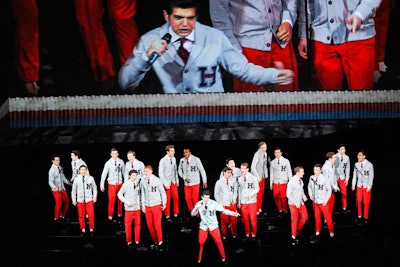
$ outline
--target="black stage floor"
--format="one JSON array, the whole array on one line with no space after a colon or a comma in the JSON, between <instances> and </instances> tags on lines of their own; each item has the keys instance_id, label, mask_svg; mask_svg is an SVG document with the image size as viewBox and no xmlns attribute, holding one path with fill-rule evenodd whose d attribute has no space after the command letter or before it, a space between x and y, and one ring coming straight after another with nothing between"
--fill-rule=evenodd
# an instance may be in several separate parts
<instances>
[{"instance_id":1,"label":"black stage floor","mask_svg":"<svg viewBox=\"0 0 400 267\"><path fill-rule=\"evenodd\" d=\"M294 266L389 266L391 262L396 262L395 245L396 240L390 237L389 226L384 222L376 221L368 225L359 226L354 223L352 214L334 213L336 235L333 241L329 240L327 230L322 231L320 243L311 243L310 238L313 224L311 219L302 233L299 245L293 246L289 241L289 217L281 218L269 216L258 218L259 229L258 240L250 242L242 242L242 233L239 240L230 239L225 243L225 247L229 266ZM125 239L122 223L97 222L95 237L86 236L82 238L79 234L79 227L76 221L60 223L56 225L49 223L43 225L39 237L41 241L35 249L35 255L32 259L42 266L63 266L103 266L107 265L156 266L197 266L196 259L198 251L197 234L198 222L185 220L177 222L163 222L164 239L165 245L162 251L154 251L148 246L151 242L145 226L141 239L145 246L144 250L128 249L125 244ZM207 242L203 254L203 266L222 266L216 248L210 237Z\"/></svg>"}]
</instances>

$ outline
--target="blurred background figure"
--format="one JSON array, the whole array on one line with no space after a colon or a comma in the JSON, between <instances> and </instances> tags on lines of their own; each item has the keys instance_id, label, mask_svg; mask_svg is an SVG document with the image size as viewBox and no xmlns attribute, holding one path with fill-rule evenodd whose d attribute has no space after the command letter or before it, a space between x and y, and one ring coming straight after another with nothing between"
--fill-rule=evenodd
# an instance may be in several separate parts
<instances>
[{"instance_id":1,"label":"blurred background figure","mask_svg":"<svg viewBox=\"0 0 400 267\"><path fill-rule=\"evenodd\" d=\"M94 79L99 83L101 89L106 92L113 93L118 92L118 84L116 81L116 75L118 70L125 62L131 53L139 38L139 33L136 21L136 0L74 0L76 19L78 23L80 32L86 49ZM116 53L113 53L114 44L116 48ZM106 26L111 27L110 31L107 31ZM109 20L105 20L105 14Z\"/></svg>"}]
</instances>

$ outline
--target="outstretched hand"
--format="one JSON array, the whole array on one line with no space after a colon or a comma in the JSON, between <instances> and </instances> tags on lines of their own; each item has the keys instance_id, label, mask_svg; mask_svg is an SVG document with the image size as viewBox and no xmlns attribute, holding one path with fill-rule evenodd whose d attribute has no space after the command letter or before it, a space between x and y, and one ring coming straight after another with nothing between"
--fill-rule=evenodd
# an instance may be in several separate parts
<instances>
[{"instance_id":1,"label":"outstretched hand","mask_svg":"<svg viewBox=\"0 0 400 267\"><path fill-rule=\"evenodd\" d=\"M278 69L278 75L276 80L275 81L276 84L285 85L287 85L293 83L294 73L292 70L288 69L284 69L284 66L282 62L278 61L276 62L274 62L275 68Z\"/></svg>"}]
</instances>

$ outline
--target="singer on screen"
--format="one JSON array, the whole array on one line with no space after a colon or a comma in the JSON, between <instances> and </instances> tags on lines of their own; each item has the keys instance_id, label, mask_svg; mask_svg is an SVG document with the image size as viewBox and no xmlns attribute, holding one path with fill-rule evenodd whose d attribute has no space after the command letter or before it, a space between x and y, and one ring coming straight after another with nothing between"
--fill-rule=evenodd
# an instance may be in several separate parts
<instances>
[{"instance_id":1,"label":"singer on screen","mask_svg":"<svg viewBox=\"0 0 400 267\"><path fill-rule=\"evenodd\" d=\"M222 74L224 70L243 81L259 85L264 84L293 84L294 73L278 62L279 69L275 68L266 68L250 63L243 54L234 48L223 32L215 28L202 24L197 21L199 13L199 0L169 0L163 13L166 23L160 27L154 29L142 35L132 54L128 59L119 72L119 83L122 89L134 92L149 70L153 69L161 84L163 93L200 93L225 92L223 85Z\"/></svg>"}]
</instances>

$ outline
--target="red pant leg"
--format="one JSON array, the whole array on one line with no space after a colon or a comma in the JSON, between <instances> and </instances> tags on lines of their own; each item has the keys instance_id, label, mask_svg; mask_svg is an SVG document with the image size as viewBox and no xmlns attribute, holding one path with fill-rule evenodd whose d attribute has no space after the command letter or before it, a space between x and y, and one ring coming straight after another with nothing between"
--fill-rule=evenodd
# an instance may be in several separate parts
<instances>
[{"instance_id":1,"label":"red pant leg","mask_svg":"<svg viewBox=\"0 0 400 267\"><path fill-rule=\"evenodd\" d=\"M258 211L262 210L262 205L264 193L265 185L265 179L261 179L261 181L259 181L259 192L257 194L257 205Z\"/></svg>"},{"instance_id":2,"label":"red pant leg","mask_svg":"<svg viewBox=\"0 0 400 267\"><path fill-rule=\"evenodd\" d=\"M85 203L81 202L77 202L78 219L80 227L82 230L86 228L85 217L87 210L86 212L86 208Z\"/></svg>"},{"instance_id":3,"label":"red pant leg","mask_svg":"<svg viewBox=\"0 0 400 267\"><path fill-rule=\"evenodd\" d=\"M61 199L62 203L61 205L60 216L65 217L68 211L69 207L69 198L68 194L66 190L63 190L61 193Z\"/></svg>"},{"instance_id":4,"label":"red pant leg","mask_svg":"<svg viewBox=\"0 0 400 267\"><path fill-rule=\"evenodd\" d=\"M95 221L94 206L94 202L92 201L88 201L90 202L86 202L85 208L86 208L86 214L85 213L84 216L85 216L87 214L88 215L89 227L91 230L94 230L95 226Z\"/></svg>"},{"instance_id":5,"label":"red pant leg","mask_svg":"<svg viewBox=\"0 0 400 267\"><path fill-rule=\"evenodd\" d=\"M171 189L171 196L173 207L173 213L174 215L178 215L179 213L179 197L178 186L175 184L171 184L170 191Z\"/></svg>"},{"instance_id":6,"label":"red pant leg","mask_svg":"<svg viewBox=\"0 0 400 267\"><path fill-rule=\"evenodd\" d=\"M75 10L76 17L86 50L89 58L90 64L95 80L101 82L106 81L115 76L117 76L111 51L103 25L103 18L105 13L105 9L103 5L103 0L74 0Z\"/></svg>"},{"instance_id":7,"label":"red pant leg","mask_svg":"<svg viewBox=\"0 0 400 267\"><path fill-rule=\"evenodd\" d=\"M109 217L113 217L114 213L116 199L117 189L117 185L108 184L108 215Z\"/></svg>"},{"instance_id":8,"label":"red pant leg","mask_svg":"<svg viewBox=\"0 0 400 267\"><path fill-rule=\"evenodd\" d=\"M341 198L342 209L347 209L347 186L345 182L345 179L341 180L339 177L337 181L340 190Z\"/></svg>"},{"instance_id":9,"label":"red pant leg","mask_svg":"<svg viewBox=\"0 0 400 267\"><path fill-rule=\"evenodd\" d=\"M210 234L214 241L216 245L220 255L221 259L225 259L226 257L224 248L220 233L219 228L213 229L215 230L210 231Z\"/></svg>"},{"instance_id":10,"label":"red pant leg","mask_svg":"<svg viewBox=\"0 0 400 267\"><path fill-rule=\"evenodd\" d=\"M12 9L12 13L15 20L15 62L16 72L19 79L24 82L35 82L39 80L40 59L39 54L39 17L37 4L37 0L13 0L8 2L10 2Z\"/></svg>"},{"instance_id":11,"label":"red pant leg","mask_svg":"<svg viewBox=\"0 0 400 267\"><path fill-rule=\"evenodd\" d=\"M124 224L125 232L126 242L132 242L132 223L134 216L134 211L132 210L125 210Z\"/></svg>"},{"instance_id":12,"label":"red pant leg","mask_svg":"<svg viewBox=\"0 0 400 267\"><path fill-rule=\"evenodd\" d=\"M268 68L275 67L274 62L280 61L284 64L284 68L293 70L295 76L293 84L287 85L255 85L248 83L244 83L234 77L234 91L237 92L270 91L299 91L298 72L298 66L296 57L292 41L291 41L283 48L278 44L273 37L271 51L263 51L247 48L242 48L243 53L249 61L255 64Z\"/></svg>"},{"instance_id":13,"label":"red pant leg","mask_svg":"<svg viewBox=\"0 0 400 267\"><path fill-rule=\"evenodd\" d=\"M289 207L291 215L291 235L295 237L297 236L298 229L299 215L299 209L294 205L289 205Z\"/></svg>"},{"instance_id":14,"label":"red pant leg","mask_svg":"<svg viewBox=\"0 0 400 267\"><path fill-rule=\"evenodd\" d=\"M122 187L122 182L121 184L117 184L116 187L115 197L117 202L117 213L118 217L122 217L123 211L123 203L117 196L117 194Z\"/></svg>"},{"instance_id":15,"label":"red pant leg","mask_svg":"<svg viewBox=\"0 0 400 267\"><path fill-rule=\"evenodd\" d=\"M136 15L136 0L107 0L107 7L111 25L115 36L118 49L119 57L120 64L123 65L127 59L132 53L134 47L138 41L139 37L138 29L135 17Z\"/></svg>"},{"instance_id":16,"label":"red pant leg","mask_svg":"<svg viewBox=\"0 0 400 267\"><path fill-rule=\"evenodd\" d=\"M166 194L166 208L164 209L164 213L166 217L170 217L170 211L171 207L170 209L171 203L171 187L167 189L164 185L164 189Z\"/></svg>"},{"instance_id":17,"label":"red pant leg","mask_svg":"<svg viewBox=\"0 0 400 267\"><path fill-rule=\"evenodd\" d=\"M54 210L54 220L59 219L60 215L61 208L62 204L62 196L61 192L57 191L52 191L52 194L54 198L55 203Z\"/></svg>"}]
</instances>

